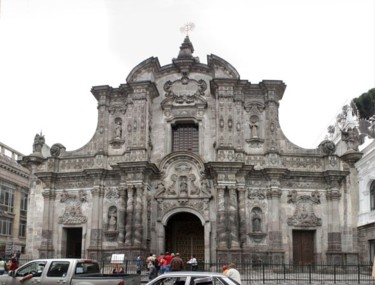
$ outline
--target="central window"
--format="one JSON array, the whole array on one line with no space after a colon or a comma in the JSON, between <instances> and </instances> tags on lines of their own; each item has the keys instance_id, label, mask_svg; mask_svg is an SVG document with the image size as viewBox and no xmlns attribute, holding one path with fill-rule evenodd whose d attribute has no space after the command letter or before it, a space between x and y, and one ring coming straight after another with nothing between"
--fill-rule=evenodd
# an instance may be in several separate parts
<instances>
[{"instance_id":1,"label":"central window","mask_svg":"<svg viewBox=\"0 0 375 285\"><path fill-rule=\"evenodd\" d=\"M199 153L199 133L198 126L192 123L186 123L182 124L179 124L172 126L172 152L181 151L188 151L193 152L197 154Z\"/></svg>"}]
</instances>

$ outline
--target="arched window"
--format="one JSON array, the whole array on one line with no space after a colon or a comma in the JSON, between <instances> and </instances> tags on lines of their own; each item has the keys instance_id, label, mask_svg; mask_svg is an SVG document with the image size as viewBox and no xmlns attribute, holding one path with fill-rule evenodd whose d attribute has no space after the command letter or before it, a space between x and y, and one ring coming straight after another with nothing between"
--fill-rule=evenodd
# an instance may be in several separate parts
<instances>
[{"instance_id":1,"label":"arched window","mask_svg":"<svg viewBox=\"0 0 375 285\"><path fill-rule=\"evenodd\" d=\"M371 211L375 210L375 182L374 180L371 184L370 189L370 209Z\"/></svg>"},{"instance_id":2,"label":"arched window","mask_svg":"<svg viewBox=\"0 0 375 285\"><path fill-rule=\"evenodd\" d=\"M199 154L199 135L198 126L193 123L180 123L172 126L172 152L179 151L188 151L193 152Z\"/></svg>"}]
</instances>

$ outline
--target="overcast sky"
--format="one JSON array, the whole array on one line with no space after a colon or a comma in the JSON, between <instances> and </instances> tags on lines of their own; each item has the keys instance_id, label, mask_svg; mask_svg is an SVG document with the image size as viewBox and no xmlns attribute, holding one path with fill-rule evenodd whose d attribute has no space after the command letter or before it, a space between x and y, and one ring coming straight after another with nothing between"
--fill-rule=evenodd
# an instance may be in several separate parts
<instances>
[{"instance_id":1,"label":"overcast sky","mask_svg":"<svg viewBox=\"0 0 375 285\"><path fill-rule=\"evenodd\" d=\"M169 64L176 57L185 35L180 32L180 27L187 22L195 23L195 30L189 35L195 50L194 54L205 64L207 55L214 54L226 60L236 68L242 79L257 83L265 79L283 80L287 87L279 108L280 124L285 134L293 143L306 148L316 148L326 129L344 104L375 86L375 4L374 0L227 0L0 0L0 141L26 155L31 153L34 136L42 131L49 146L60 142L70 151L81 147L87 143L93 135L97 125L97 102L90 92L91 86L106 85L117 87L124 82L131 69L150 56L158 57L161 65Z\"/></svg>"}]
</instances>

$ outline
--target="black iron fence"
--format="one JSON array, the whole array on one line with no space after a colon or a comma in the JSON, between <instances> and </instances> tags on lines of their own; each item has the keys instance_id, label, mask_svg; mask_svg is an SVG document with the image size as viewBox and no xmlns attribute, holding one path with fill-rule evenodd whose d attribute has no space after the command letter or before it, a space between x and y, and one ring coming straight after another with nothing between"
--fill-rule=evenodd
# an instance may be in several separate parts
<instances>
[{"instance_id":1,"label":"black iron fence","mask_svg":"<svg viewBox=\"0 0 375 285\"><path fill-rule=\"evenodd\" d=\"M323 264L305 265L279 264L247 264L237 264L237 269L239 270L243 284L375 284L375 278L372 277L372 264L362 265L364 264L350 265L329 265ZM219 263L198 263L198 271L221 272L225 264ZM126 260L122 265L126 274L137 274L137 260ZM113 266L108 259L99 260L103 272L108 274L112 272ZM146 276L148 273L146 261L142 261L141 274ZM20 259L19 264L21 265L30 260L24 259ZM186 264L185 270L190 270L189 264Z\"/></svg>"}]
</instances>

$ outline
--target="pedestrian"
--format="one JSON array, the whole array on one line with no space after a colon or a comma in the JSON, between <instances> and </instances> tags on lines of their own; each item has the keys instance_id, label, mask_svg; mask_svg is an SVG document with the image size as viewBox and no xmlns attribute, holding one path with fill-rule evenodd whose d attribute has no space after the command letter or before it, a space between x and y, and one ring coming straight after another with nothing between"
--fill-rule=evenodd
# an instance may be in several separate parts
<instances>
[{"instance_id":1,"label":"pedestrian","mask_svg":"<svg viewBox=\"0 0 375 285\"><path fill-rule=\"evenodd\" d=\"M142 261L140 256L139 255L136 259L136 266L137 274L140 275L142 270Z\"/></svg>"},{"instance_id":2,"label":"pedestrian","mask_svg":"<svg viewBox=\"0 0 375 285\"><path fill-rule=\"evenodd\" d=\"M117 263L114 265L113 271L112 269L112 274L124 274L124 268Z\"/></svg>"},{"instance_id":3,"label":"pedestrian","mask_svg":"<svg viewBox=\"0 0 375 285\"><path fill-rule=\"evenodd\" d=\"M150 281L154 279L157 275L156 265L157 261L156 255L151 253L149 257L146 259L147 265L149 272L149 279Z\"/></svg>"},{"instance_id":4,"label":"pedestrian","mask_svg":"<svg viewBox=\"0 0 375 285\"><path fill-rule=\"evenodd\" d=\"M167 268L167 262L165 258L165 257L164 253L163 256L162 254L158 261L159 262L160 270L160 274L164 274L166 272Z\"/></svg>"},{"instance_id":5,"label":"pedestrian","mask_svg":"<svg viewBox=\"0 0 375 285\"><path fill-rule=\"evenodd\" d=\"M223 274L226 275L227 275L228 270L228 266L227 265L223 265L222 270L223 268Z\"/></svg>"},{"instance_id":6,"label":"pedestrian","mask_svg":"<svg viewBox=\"0 0 375 285\"><path fill-rule=\"evenodd\" d=\"M180 257L179 253L176 253L176 254L173 258L170 265L171 269L171 271L182 271L184 268L184 263L182 259Z\"/></svg>"},{"instance_id":7,"label":"pedestrian","mask_svg":"<svg viewBox=\"0 0 375 285\"><path fill-rule=\"evenodd\" d=\"M187 264L190 264L192 272L193 271L197 271L198 267L198 263L197 260L193 254L188 262L187 260Z\"/></svg>"},{"instance_id":8,"label":"pedestrian","mask_svg":"<svg viewBox=\"0 0 375 285\"><path fill-rule=\"evenodd\" d=\"M13 271L17 269L18 268L18 264L16 258L11 258L11 259L8 263L7 267L9 271Z\"/></svg>"},{"instance_id":9,"label":"pedestrian","mask_svg":"<svg viewBox=\"0 0 375 285\"><path fill-rule=\"evenodd\" d=\"M170 253L168 252L166 252L165 255L166 265L165 272L169 272L171 271L170 264L172 260L172 257Z\"/></svg>"},{"instance_id":10,"label":"pedestrian","mask_svg":"<svg viewBox=\"0 0 375 285\"><path fill-rule=\"evenodd\" d=\"M241 279L239 271L236 269L236 265L234 263L230 263L228 266L228 270L226 275L241 285Z\"/></svg>"},{"instance_id":11,"label":"pedestrian","mask_svg":"<svg viewBox=\"0 0 375 285\"><path fill-rule=\"evenodd\" d=\"M6 262L2 259L4 258L0 257L0 275L3 275L6 270Z\"/></svg>"}]
</instances>

